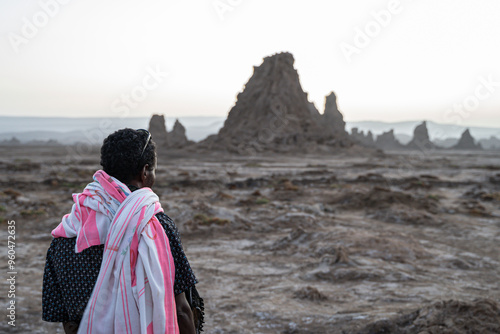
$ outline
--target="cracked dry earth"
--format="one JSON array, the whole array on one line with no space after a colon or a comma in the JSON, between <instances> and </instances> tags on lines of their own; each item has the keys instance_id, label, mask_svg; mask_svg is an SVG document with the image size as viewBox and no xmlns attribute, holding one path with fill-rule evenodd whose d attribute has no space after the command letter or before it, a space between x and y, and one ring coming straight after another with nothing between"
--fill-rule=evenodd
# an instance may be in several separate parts
<instances>
[{"instance_id":1,"label":"cracked dry earth","mask_svg":"<svg viewBox=\"0 0 500 334\"><path fill-rule=\"evenodd\" d=\"M200 282L198 288L206 303L206 333L500 333L500 266L500 156L493 152L431 152L424 154L394 152L370 156L274 156L242 157L219 154L190 154L178 152L160 152L155 190L159 194L164 208L179 227L187 256ZM81 191L99 167L98 149L75 160L69 159L64 147L1 147L0 170L2 174L0 193L1 216L0 245L6 249L6 219L16 220L17 283L17 331L21 333L63 333L61 326L41 321L41 286L45 253L51 240L50 232L71 207L71 193ZM2 320L0 332L16 332ZM8 305L7 294L1 293L1 305ZM7 272L5 251L0 271ZM6 291L8 285L4 280L1 291Z\"/></svg>"}]
</instances>

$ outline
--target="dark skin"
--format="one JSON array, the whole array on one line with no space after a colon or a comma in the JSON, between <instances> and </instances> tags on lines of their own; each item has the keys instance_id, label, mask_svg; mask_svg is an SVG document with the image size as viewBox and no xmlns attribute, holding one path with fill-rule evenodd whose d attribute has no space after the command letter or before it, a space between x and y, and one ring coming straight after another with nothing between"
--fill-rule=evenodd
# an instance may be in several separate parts
<instances>
[{"instance_id":1,"label":"dark skin","mask_svg":"<svg viewBox=\"0 0 500 334\"><path fill-rule=\"evenodd\" d=\"M186 298L185 293L180 294L175 296L176 307L177 315L177 319L179 330L181 334L196 334L195 329L193 315L192 311ZM139 188L147 187L152 188L155 182L156 174L155 176L156 165L156 161L154 166L151 169L148 163L145 165L139 174L135 179L128 182L128 184Z\"/></svg>"}]
</instances>

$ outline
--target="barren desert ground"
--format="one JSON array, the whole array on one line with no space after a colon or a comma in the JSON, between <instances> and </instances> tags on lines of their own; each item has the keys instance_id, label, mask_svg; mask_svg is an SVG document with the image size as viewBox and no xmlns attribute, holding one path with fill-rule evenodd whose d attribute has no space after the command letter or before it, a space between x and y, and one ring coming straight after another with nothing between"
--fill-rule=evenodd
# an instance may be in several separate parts
<instances>
[{"instance_id":1,"label":"barren desert ground","mask_svg":"<svg viewBox=\"0 0 500 334\"><path fill-rule=\"evenodd\" d=\"M496 152L388 152L384 154L281 156L271 154L260 156L232 156L219 153L204 154L192 152L159 152L156 191L166 212L178 224L186 254L199 281L198 289L206 304L206 333L475 333L498 333L500 329L500 285L500 155ZM62 326L41 321L41 287L46 252L51 240L50 232L72 207L72 193L81 191L100 167L98 149L81 155L69 154L65 147L1 146L0 163L1 180L0 201L2 262L0 268L5 278L7 270L7 220L16 220L16 329L8 327L5 315L0 324L0 332L39 333L62 333ZM6 314L8 282L2 278L1 305ZM466 321L471 331L458 331Z\"/></svg>"}]
</instances>

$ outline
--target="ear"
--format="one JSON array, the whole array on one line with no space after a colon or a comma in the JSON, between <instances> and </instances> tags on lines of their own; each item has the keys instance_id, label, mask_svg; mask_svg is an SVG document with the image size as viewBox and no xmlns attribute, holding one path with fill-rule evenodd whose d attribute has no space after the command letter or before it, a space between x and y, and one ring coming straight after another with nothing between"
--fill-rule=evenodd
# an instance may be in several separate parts
<instances>
[{"instance_id":1,"label":"ear","mask_svg":"<svg viewBox=\"0 0 500 334\"><path fill-rule=\"evenodd\" d=\"M141 179L141 183L143 184L145 183L148 176L149 164L145 164L141 171L140 175Z\"/></svg>"}]
</instances>

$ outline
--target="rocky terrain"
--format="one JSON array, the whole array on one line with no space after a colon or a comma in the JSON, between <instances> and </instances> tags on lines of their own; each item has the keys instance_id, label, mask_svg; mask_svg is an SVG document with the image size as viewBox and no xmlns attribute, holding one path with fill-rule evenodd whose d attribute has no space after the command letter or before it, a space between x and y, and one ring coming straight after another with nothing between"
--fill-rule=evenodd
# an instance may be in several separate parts
<instances>
[{"instance_id":1,"label":"rocky terrain","mask_svg":"<svg viewBox=\"0 0 500 334\"><path fill-rule=\"evenodd\" d=\"M500 157L492 151L400 151L370 156L351 154L231 155L220 152L192 155L180 150L160 152L155 190L160 196L164 209L179 225L186 253L200 282L198 287L206 302L206 333L499 333L500 271ZM6 220L16 220L17 310L17 330L8 329L5 321L0 322L0 332L39 333L63 333L59 325L41 322L41 287L45 254L51 240L50 232L71 208L71 194L82 190L99 166L99 149L82 152L77 148L32 146L0 146L0 171L2 175L0 190L1 244L5 250L7 237ZM0 303L5 306L8 298L4 292L0 297ZM7 272L5 260L0 270Z\"/></svg>"},{"instance_id":2,"label":"rocky terrain","mask_svg":"<svg viewBox=\"0 0 500 334\"><path fill-rule=\"evenodd\" d=\"M500 268L500 156L494 152L479 150L469 132L465 131L455 150L440 149L431 142L425 121L416 127L409 145L398 143L392 130L377 137L353 129L349 136L333 91L325 99L324 111L321 115L302 90L292 54L280 53L264 59L245 86L219 132L196 144L187 140L185 127L177 119L171 131L167 131L164 115L153 115L148 127L158 145L157 180L154 189L161 199L163 207L178 225L187 256L199 281L198 289L206 301L206 333L284 333L499 333ZM50 233L72 206L72 193L81 192L98 168L100 147L87 145L24 145L5 142L0 147L0 237L6 250L8 220L16 220L16 279L17 333L62 333L61 325L41 322L41 290L45 253L51 241ZM0 321L0 332L13 331ZM1 294L0 303L7 305L7 294ZM7 272L6 260L0 270Z\"/></svg>"}]
</instances>

